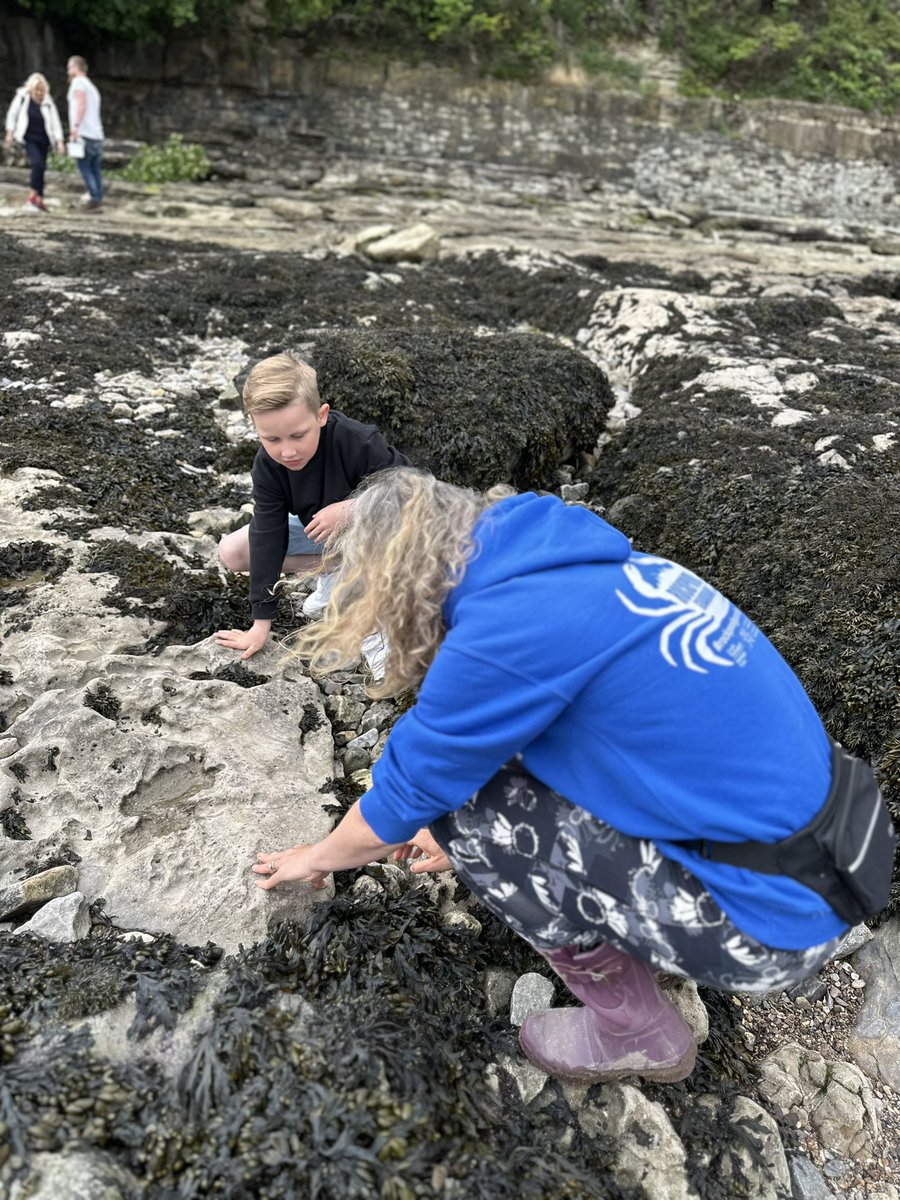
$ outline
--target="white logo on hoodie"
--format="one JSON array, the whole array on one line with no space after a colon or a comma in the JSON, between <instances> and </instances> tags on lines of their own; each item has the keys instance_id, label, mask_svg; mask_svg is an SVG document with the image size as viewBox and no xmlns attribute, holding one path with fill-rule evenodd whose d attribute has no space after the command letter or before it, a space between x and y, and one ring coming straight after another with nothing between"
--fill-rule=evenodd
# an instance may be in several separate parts
<instances>
[{"instance_id":1,"label":"white logo on hoodie","mask_svg":"<svg viewBox=\"0 0 900 1200\"><path fill-rule=\"evenodd\" d=\"M663 657L673 668L683 666L692 671L709 674L706 664L728 668L746 665L748 650L755 640L758 632L749 620L729 601L711 586L683 567L656 556L633 556L623 567L627 581L640 599L651 603L642 605L617 588L616 595L632 613L657 619L668 618L660 633L659 645Z\"/></svg>"}]
</instances>

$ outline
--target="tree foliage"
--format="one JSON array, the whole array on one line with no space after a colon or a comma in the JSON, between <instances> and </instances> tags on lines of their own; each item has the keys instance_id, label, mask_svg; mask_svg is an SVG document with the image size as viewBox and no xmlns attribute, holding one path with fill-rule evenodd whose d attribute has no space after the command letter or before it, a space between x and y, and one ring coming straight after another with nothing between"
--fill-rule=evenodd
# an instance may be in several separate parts
<instances>
[{"instance_id":1,"label":"tree foliage","mask_svg":"<svg viewBox=\"0 0 900 1200\"><path fill-rule=\"evenodd\" d=\"M866 109L893 110L900 102L900 0L263 0L273 33L302 37L311 50L374 53L462 63L501 77L533 78L555 61L575 62L589 71L628 75L615 55L615 42L654 37L683 60L682 90L688 94L772 95L846 104ZM37 15L66 22L96 38L113 37L140 42L162 38L167 31L189 23L211 21L229 11L260 7L258 0L21 0L19 4Z\"/></svg>"},{"instance_id":2,"label":"tree foliage","mask_svg":"<svg viewBox=\"0 0 900 1200\"><path fill-rule=\"evenodd\" d=\"M221 5L220 0L18 0L19 5L37 16L60 21L69 25L82 28L90 34L108 36L141 42L157 40L168 30L194 22Z\"/></svg>"},{"instance_id":3,"label":"tree foliage","mask_svg":"<svg viewBox=\"0 0 900 1200\"><path fill-rule=\"evenodd\" d=\"M657 24L663 43L681 54L685 63L683 90L699 95L720 88L746 95L775 95L844 104L869 110L877 108L891 111L900 101L900 0L728 0L659 0L645 4L646 16Z\"/></svg>"}]
</instances>

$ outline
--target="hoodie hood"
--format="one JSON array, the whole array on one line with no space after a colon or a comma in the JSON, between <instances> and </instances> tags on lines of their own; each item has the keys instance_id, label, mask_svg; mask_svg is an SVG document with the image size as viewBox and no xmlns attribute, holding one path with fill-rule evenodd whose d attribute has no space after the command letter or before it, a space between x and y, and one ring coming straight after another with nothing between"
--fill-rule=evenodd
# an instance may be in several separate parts
<instances>
[{"instance_id":1,"label":"hoodie hood","mask_svg":"<svg viewBox=\"0 0 900 1200\"><path fill-rule=\"evenodd\" d=\"M474 527L475 549L460 583L451 591L445 604L446 616L451 620L458 605L467 595L516 578L579 564L624 562L631 554L631 544L627 537L588 509L566 505L559 497L528 492L504 499L484 512Z\"/></svg>"}]
</instances>

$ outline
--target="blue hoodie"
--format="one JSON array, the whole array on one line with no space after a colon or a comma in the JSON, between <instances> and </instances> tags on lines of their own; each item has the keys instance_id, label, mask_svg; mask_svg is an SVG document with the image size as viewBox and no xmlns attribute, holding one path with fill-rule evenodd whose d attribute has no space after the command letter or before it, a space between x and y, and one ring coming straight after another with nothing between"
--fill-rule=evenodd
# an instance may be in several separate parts
<instances>
[{"instance_id":1,"label":"blue hoodie","mask_svg":"<svg viewBox=\"0 0 900 1200\"><path fill-rule=\"evenodd\" d=\"M693 839L778 841L802 828L822 806L830 785L830 748L823 726L797 678L769 641L740 610L693 573L664 559L634 551L624 535L587 510L526 492L489 508L475 526L475 553L444 605L447 633L421 687L416 705L397 722L373 771L373 788L361 799L361 813L378 837L388 843L403 842L441 815L458 809L511 758L520 753L525 767L545 784L625 834L648 839L697 876L738 928L774 948L801 949L827 941L847 927L817 894L791 879L708 861L673 843Z\"/></svg>"}]
</instances>

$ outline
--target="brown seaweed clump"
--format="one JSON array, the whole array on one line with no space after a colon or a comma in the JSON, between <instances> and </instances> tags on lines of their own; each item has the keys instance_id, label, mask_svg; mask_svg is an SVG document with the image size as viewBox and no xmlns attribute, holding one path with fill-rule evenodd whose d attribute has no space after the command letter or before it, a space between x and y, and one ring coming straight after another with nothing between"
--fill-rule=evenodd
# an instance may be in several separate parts
<instances>
[{"instance_id":1,"label":"brown seaweed clump","mask_svg":"<svg viewBox=\"0 0 900 1200\"><path fill-rule=\"evenodd\" d=\"M316 909L305 927L277 925L266 941L217 965L215 948L179 947L164 937L150 944L121 941L111 926L74 945L40 944L24 936L0 941L0 1088L9 1140L0 1155L0 1177L11 1178L36 1151L97 1147L129 1169L155 1197L178 1200L220 1195L246 1200L262 1195L295 1200L367 1200L374 1195L407 1200L437 1195L464 1200L637 1200L637 1194L615 1184L609 1145L579 1136L564 1156L556 1146L574 1119L559 1094L538 1112L525 1107L513 1088L495 1096L484 1074L499 1052L515 1053L509 1024L487 1014L481 979L484 968L501 959L520 969L534 965L532 953L485 913L481 933L445 927L427 889L382 873L388 893L347 892ZM202 989L212 969L226 975L207 1026L175 1080L141 1055L141 1038L173 1025ZM88 1034L71 1030L71 1022L114 1006L127 994L135 998L134 1052L127 1063L113 1065L95 1057Z\"/></svg>"}]
</instances>

